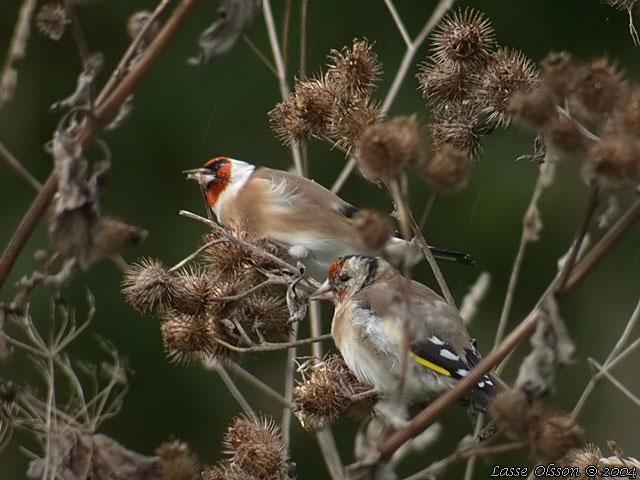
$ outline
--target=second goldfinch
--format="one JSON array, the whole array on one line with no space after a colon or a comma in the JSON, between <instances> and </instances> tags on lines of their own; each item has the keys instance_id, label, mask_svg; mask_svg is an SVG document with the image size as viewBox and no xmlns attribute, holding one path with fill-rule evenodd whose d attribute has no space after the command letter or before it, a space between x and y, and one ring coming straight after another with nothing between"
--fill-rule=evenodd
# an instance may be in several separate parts
<instances>
[{"instance_id":1,"label":"second goldfinch","mask_svg":"<svg viewBox=\"0 0 640 480\"><path fill-rule=\"evenodd\" d=\"M380 258L363 256L344 256L334 261L330 266L327 280L311 298L315 300L333 300L335 307L331 330L334 341L351 371L363 382L385 397L392 397L399 389L403 360L404 324L408 321L409 335L408 366L403 387L403 398L410 404L423 403L450 388L479 362L481 357L458 312L432 290L416 281L406 279L386 261ZM475 409L483 411L492 392L499 380L491 374L483 377L467 395L467 399Z\"/></svg>"},{"instance_id":2,"label":"second goldfinch","mask_svg":"<svg viewBox=\"0 0 640 480\"><path fill-rule=\"evenodd\" d=\"M381 252L375 252L367 246L352 219L359 210L314 181L288 172L255 166L245 162L225 157L218 157L209 161L201 168L185 171L188 179L197 181L204 191L208 204L224 227L232 224L259 237L268 237L287 248L290 256L303 262L312 276L324 281L329 263L340 255L355 254L371 255L382 253L393 261L399 263L409 247L412 264L422 257L416 247L400 238L391 237ZM439 249L432 249L437 258L464 263L473 263L466 254Z\"/></svg>"}]
</instances>

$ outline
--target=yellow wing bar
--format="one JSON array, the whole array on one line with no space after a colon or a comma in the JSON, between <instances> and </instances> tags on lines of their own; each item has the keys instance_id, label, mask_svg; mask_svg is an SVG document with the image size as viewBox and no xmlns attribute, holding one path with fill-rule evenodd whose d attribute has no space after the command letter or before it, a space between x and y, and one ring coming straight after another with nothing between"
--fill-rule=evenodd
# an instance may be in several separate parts
<instances>
[{"instance_id":1,"label":"yellow wing bar","mask_svg":"<svg viewBox=\"0 0 640 480\"><path fill-rule=\"evenodd\" d=\"M451 373L447 370L421 357L410 351L409 353L410 357L418 363L426 367L443 375L447 376L451 376Z\"/></svg>"}]
</instances>

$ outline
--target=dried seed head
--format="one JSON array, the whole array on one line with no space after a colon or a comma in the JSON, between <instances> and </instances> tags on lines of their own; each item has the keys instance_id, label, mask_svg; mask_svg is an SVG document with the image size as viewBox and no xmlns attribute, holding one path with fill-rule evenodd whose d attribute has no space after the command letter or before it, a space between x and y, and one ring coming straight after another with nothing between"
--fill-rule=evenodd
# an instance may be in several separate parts
<instances>
[{"instance_id":1,"label":"dried seed head","mask_svg":"<svg viewBox=\"0 0 640 480\"><path fill-rule=\"evenodd\" d=\"M431 133L431 139L433 146L436 151L442 151L447 145L456 149L467 153L471 159L476 159L480 155L482 150L479 131L481 130L480 122L480 118L476 110L468 106L458 105L451 105L453 106L435 117L430 127Z\"/></svg>"},{"instance_id":2,"label":"dried seed head","mask_svg":"<svg viewBox=\"0 0 640 480\"><path fill-rule=\"evenodd\" d=\"M573 111L584 118L592 120L603 120L617 108L623 98L624 90L622 79L622 74L604 58L600 58L585 66L580 69L576 78L569 98Z\"/></svg>"},{"instance_id":3,"label":"dried seed head","mask_svg":"<svg viewBox=\"0 0 640 480\"><path fill-rule=\"evenodd\" d=\"M381 114L379 104L373 101L368 98L355 95L355 96L342 97L336 100L334 104L329 127L329 137L336 142L336 144L350 151L366 129L379 121Z\"/></svg>"},{"instance_id":4,"label":"dried seed head","mask_svg":"<svg viewBox=\"0 0 640 480\"><path fill-rule=\"evenodd\" d=\"M208 310L212 303L213 285L214 280L211 273L201 268L191 267L188 269L182 270L176 276L175 287L175 295L172 296L171 306L180 312L189 315L202 315Z\"/></svg>"},{"instance_id":5,"label":"dried seed head","mask_svg":"<svg viewBox=\"0 0 640 480\"><path fill-rule=\"evenodd\" d=\"M356 158L360 169L364 176L373 181L387 181L396 176L402 171L411 166L420 163L423 159L424 151L415 117L399 116L387 121L367 128L358 141L358 152Z\"/></svg>"},{"instance_id":6,"label":"dried seed head","mask_svg":"<svg viewBox=\"0 0 640 480\"><path fill-rule=\"evenodd\" d=\"M344 47L339 51L333 49L329 55L330 62L327 75L328 82L339 92L369 95L375 90L382 74L382 64L373 50L373 45L365 39L354 39L351 48Z\"/></svg>"},{"instance_id":7,"label":"dried seed head","mask_svg":"<svg viewBox=\"0 0 640 480\"><path fill-rule=\"evenodd\" d=\"M176 291L175 276L166 270L161 261L149 258L145 258L133 264L126 273L122 281L121 290L127 301L131 305L142 314L149 315L153 313L158 309L168 305Z\"/></svg>"},{"instance_id":8,"label":"dried seed head","mask_svg":"<svg viewBox=\"0 0 640 480\"><path fill-rule=\"evenodd\" d=\"M424 167L423 173L427 182L439 190L445 192L453 192L458 191L466 186L471 163L468 153L461 150L448 144L445 144L429 158Z\"/></svg>"},{"instance_id":9,"label":"dried seed head","mask_svg":"<svg viewBox=\"0 0 640 480\"><path fill-rule=\"evenodd\" d=\"M72 21L68 11L63 4L57 3L47 3L41 7L35 19L37 28L40 33L52 40L56 41L61 39L67 27Z\"/></svg>"},{"instance_id":10,"label":"dried seed head","mask_svg":"<svg viewBox=\"0 0 640 480\"><path fill-rule=\"evenodd\" d=\"M213 468L203 472L202 475L202 480L257 480L255 477L248 474L236 465L225 461L217 463Z\"/></svg>"},{"instance_id":11,"label":"dried seed head","mask_svg":"<svg viewBox=\"0 0 640 480\"><path fill-rule=\"evenodd\" d=\"M555 461L564 457L571 449L579 447L584 443L584 433L581 427L570 417L566 415L551 415L541 417L538 422L533 423L532 427L529 432L529 439L534 456L550 461Z\"/></svg>"},{"instance_id":12,"label":"dried seed head","mask_svg":"<svg viewBox=\"0 0 640 480\"><path fill-rule=\"evenodd\" d=\"M237 243L230 241L224 241L206 248L202 255L203 262L214 277L223 280L236 279L241 276L248 283L260 276L256 270L257 265L265 268L269 265L263 258L256 259L247 248ZM228 229L236 238L253 244L270 253L278 254L279 253L267 239L254 239L249 231L236 229L232 224ZM204 236L204 244L224 239L221 234L212 233Z\"/></svg>"},{"instance_id":13,"label":"dried seed head","mask_svg":"<svg viewBox=\"0 0 640 480\"><path fill-rule=\"evenodd\" d=\"M419 88L427 102L435 111L441 111L451 103L458 103L469 97L470 93L476 89L479 83L479 77L475 72L467 70L454 63L442 63L430 61L420 65L420 71L416 76L419 83Z\"/></svg>"},{"instance_id":14,"label":"dried seed head","mask_svg":"<svg viewBox=\"0 0 640 480\"><path fill-rule=\"evenodd\" d=\"M394 228L393 224L388 216L374 210L362 209L357 212L352 219L354 227L358 230L361 239L366 247L374 251L378 251L386 245L394 232Z\"/></svg>"},{"instance_id":15,"label":"dried seed head","mask_svg":"<svg viewBox=\"0 0 640 480\"><path fill-rule=\"evenodd\" d=\"M578 68L570 54L566 52L554 52L549 54L541 61L542 75L545 86L555 94L560 99L567 97L570 92L578 73Z\"/></svg>"},{"instance_id":16,"label":"dried seed head","mask_svg":"<svg viewBox=\"0 0 640 480\"><path fill-rule=\"evenodd\" d=\"M226 432L223 443L225 449L224 453L230 456L232 463L248 474L258 479L265 480L287 479L290 464L289 453L282 440L280 430L276 423L270 417L262 416L258 417L242 415L234 419Z\"/></svg>"},{"instance_id":17,"label":"dried seed head","mask_svg":"<svg viewBox=\"0 0 640 480\"><path fill-rule=\"evenodd\" d=\"M283 296L272 290L263 289L259 293L250 295L243 303L243 311L244 315L252 324L253 328L259 331L268 342L282 342L287 340L291 332L291 325L289 322L289 311Z\"/></svg>"},{"instance_id":18,"label":"dried seed head","mask_svg":"<svg viewBox=\"0 0 640 480\"><path fill-rule=\"evenodd\" d=\"M587 146L589 141L584 135L575 120L569 116L561 113L558 113L551 118L545 126L545 138L549 139L550 143L559 149L566 152L575 152L584 150Z\"/></svg>"},{"instance_id":19,"label":"dried seed head","mask_svg":"<svg viewBox=\"0 0 640 480\"><path fill-rule=\"evenodd\" d=\"M336 97L336 95L331 85L327 82L325 76L302 81L297 80L291 97L277 105L274 109L269 112L270 121L273 129L284 144L299 143L306 141L313 135L326 135Z\"/></svg>"},{"instance_id":20,"label":"dried seed head","mask_svg":"<svg viewBox=\"0 0 640 480\"><path fill-rule=\"evenodd\" d=\"M145 230L136 227L109 217L101 217L95 228L94 236L98 255L102 257L107 257L120 252L127 247L138 245L146 238L147 234Z\"/></svg>"},{"instance_id":21,"label":"dried seed head","mask_svg":"<svg viewBox=\"0 0 640 480\"><path fill-rule=\"evenodd\" d=\"M528 92L517 92L510 97L507 109L507 114L515 119L519 122L534 128L536 130L544 124L555 115L556 110L556 106L551 92L545 88L537 88Z\"/></svg>"},{"instance_id":22,"label":"dried seed head","mask_svg":"<svg viewBox=\"0 0 640 480\"><path fill-rule=\"evenodd\" d=\"M135 40L145 27L148 22L152 17L152 12L146 10L142 10L132 14L128 19L127 24L127 32L131 40ZM150 42L158 31L158 25L155 21L148 29L143 40L146 43Z\"/></svg>"},{"instance_id":23,"label":"dried seed head","mask_svg":"<svg viewBox=\"0 0 640 480\"><path fill-rule=\"evenodd\" d=\"M586 444L579 448L571 449L562 460L561 465L573 467L573 466L578 467L580 472L584 472L586 467L590 465L597 467L598 472L601 468L600 460L602 456L600 449L594 444ZM600 474L595 477L589 477L592 478L601 479Z\"/></svg>"},{"instance_id":24,"label":"dried seed head","mask_svg":"<svg viewBox=\"0 0 640 480\"><path fill-rule=\"evenodd\" d=\"M460 9L443 19L434 31L432 43L433 57L438 63L452 62L480 66L484 65L495 44L495 33L490 21L482 12L467 8L463 11Z\"/></svg>"},{"instance_id":25,"label":"dried seed head","mask_svg":"<svg viewBox=\"0 0 640 480\"><path fill-rule=\"evenodd\" d=\"M159 457L160 477L163 480L192 480L197 477L199 471L197 459L186 443L175 440L175 441L163 443L156 449L155 453Z\"/></svg>"},{"instance_id":26,"label":"dried seed head","mask_svg":"<svg viewBox=\"0 0 640 480\"><path fill-rule=\"evenodd\" d=\"M637 139L629 134L621 133L611 133L602 136L600 140L592 145L589 149L585 166L588 177L594 179L605 187L616 188L631 184L634 185L640 182L640 146Z\"/></svg>"},{"instance_id":27,"label":"dried seed head","mask_svg":"<svg viewBox=\"0 0 640 480\"><path fill-rule=\"evenodd\" d=\"M492 420L496 422L496 426L511 436L517 438L522 438L527 436L532 421L539 417L541 413L540 409L536 406L532 405L524 392L517 388L510 388L502 391L495 396L489 403L489 414Z\"/></svg>"},{"instance_id":28,"label":"dried seed head","mask_svg":"<svg viewBox=\"0 0 640 480\"><path fill-rule=\"evenodd\" d=\"M507 113L507 107L511 96L517 92L528 92L536 86L539 80L539 74L534 65L521 51L506 48L501 48L490 56L485 70L480 76L480 84L477 91L478 98L477 102L483 114L487 116L489 122L502 126L507 126L510 119Z\"/></svg>"},{"instance_id":29,"label":"dried seed head","mask_svg":"<svg viewBox=\"0 0 640 480\"><path fill-rule=\"evenodd\" d=\"M616 9L621 10L625 10L629 11L634 7L638 0L603 0L606 4Z\"/></svg>"},{"instance_id":30,"label":"dried seed head","mask_svg":"<svg viewBox=\"0 0 640 480\"><path fill-rule=\"evenodd\" d=\"M304 379L294 388L294 412L304 429L314 430L331 423L346 412L360 414L365 414L370 412L373 405L373 397L365 398L354 401L354 395L369 391L370 387L365 385L355 378L339 355L331 355L321 362L309 365L302 369Z\"/></svg>"},{"instance_id":31,"label":"dried seed head","mask_svg":"<svg viewBox=\"0 0 640 480\"><path fill-rule=\"evenodd\" d=\"M225 332L219 328L215 322L203 316L198 317L167 311L164 315L161 331L165 352L170 361L177 363L189 363L198 358L216 357L228 358L232 352L218 343L215 339L219 338L226 341Z\"/></svg>"}]
</instances>

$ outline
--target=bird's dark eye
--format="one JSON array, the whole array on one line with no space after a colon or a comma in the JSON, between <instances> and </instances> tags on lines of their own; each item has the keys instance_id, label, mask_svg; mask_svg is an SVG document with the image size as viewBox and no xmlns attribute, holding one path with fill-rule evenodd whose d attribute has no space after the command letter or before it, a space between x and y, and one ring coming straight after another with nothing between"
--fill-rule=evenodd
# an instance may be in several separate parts
<instances>
[{"instance_id":1,"label":"bird's dark eye","mask_svg":"<svg viewBox=\"0 0 640 480\"><path fill-rule=\"evenodd\" d=\"M344 274L343 274L338 277L338 278L340 282L346 282L351 278L348 275Z\"/></svg>"}]
</instances>

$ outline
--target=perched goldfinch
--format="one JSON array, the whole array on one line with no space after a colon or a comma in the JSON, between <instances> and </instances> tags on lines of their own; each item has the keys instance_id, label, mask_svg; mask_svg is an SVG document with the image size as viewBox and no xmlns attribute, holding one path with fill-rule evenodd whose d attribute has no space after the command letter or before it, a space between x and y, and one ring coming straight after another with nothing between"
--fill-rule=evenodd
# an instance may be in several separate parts
<instances>
[{"instance_id":1,"label":"perched goldfinch","mask_svg":"<svg viewBox=\"0 0 640 480\"><path fill-rule=\"evenodd\" d=\"M287 172L252 165L245 162L224 157L218 157L207 162L204 167L185 171L187 178L198 182L205 193L207 201L222 226L233 224L260 237L267 237L287 248L290 256L303 262L312 276L321 280L325 278L329 263L340 255L382 253L392 261L399 263L410 248L409 262L416 263L422 257L414 245L400 238L391 237L381 252L375 252L367 246L352 220L358 209L312 180ZM464 263L473 263L466 254L438 249L432 249L437 258Z\"/></svg>"},{"instance_id":2,"label":"perched goldfinch","mask_svg":"<svg viewBox=\"0 0 640 480\"><path fill-rule=\"evenodd\" d=\"M408 321L409 335L408 367L403 388L403 397L409 404L422 403L453 386L457 380L467 375L471 369L481 358L458 312L432 290L416 281L406 279L386 261L378 257L356 256L342 256L330 265L327 281L312 295L311 300L333 300L335 307L331 331L335 343L350 370L362 381L384 396L391 397L398 389L401 376L405 317ZM483 411L489 396L500 380L490 374L483 377L467 395L467 399L475 409Z\"/></svg>"}]
</instances>

